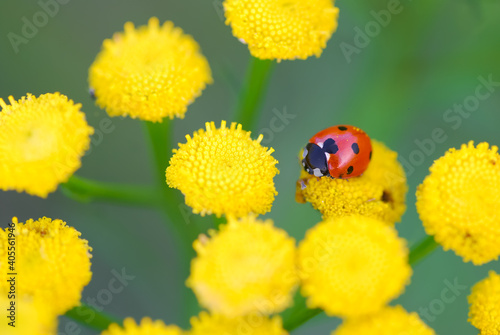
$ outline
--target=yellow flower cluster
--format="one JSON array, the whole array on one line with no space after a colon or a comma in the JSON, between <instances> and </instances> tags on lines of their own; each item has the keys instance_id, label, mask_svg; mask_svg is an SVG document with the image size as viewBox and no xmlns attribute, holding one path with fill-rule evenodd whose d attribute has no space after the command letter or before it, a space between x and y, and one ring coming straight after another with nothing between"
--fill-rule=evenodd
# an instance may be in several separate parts
<instances>
[{"instance_id":1,"label":"yellow flower cluster","mask_svg":"<svg viewBox=\"0 0 500 335\"><path fill-rule=\"evenodd\" d=\"M366 335L435 335L434 330L427 326L419 317L415 312L409 313L402 307L398 305L394 307L386 307L375 314L348 319L341 324L331 335L357 335L361 334Z\"/></svg>"},{"instance_id":2,"label":"yellow flower cluster","mask_svg":"<svg viewBox=\"0 0 500 335\"><path fill-rule=\"evenodd\" d=\"M452 250L466 261L470 261L478 265L497 259L500 254L500 214L499 210L500 198L500 157L497 146L489 147L488 143L481 143L475 147L472 141L467 144L463 144L459 150L452 148L445 155L434 162L430 169L430 173L419 187L417 191L417 209L427 233L434 236L435 240L446 250Z\"/></svg>"},{"instance_id":3,"label":"yellow flower cluster","mask_svg":"<svg viewBox=\"0 0 500 335\"><path fill-rule=\"evenodd\" d=\"M16 267L17 273L22 274L22 279L16 283L20 296L28 296L33 298L36 303L46 304L45 309L51 309L57 314L63 314L80 303L82 289L89 283L92 275L90 271L91 261L90 248L87 241L80 238L80 233L72 227L67 226L63 220L54 220L44 217L36 221L31 219L24 223L18 223L15 217L12 222L18 227L14 230L16 245ZM9 243L9 230L0 230L0 259L7 259L7 250ZM9 272L8 263L1 261L0 266L0 273L5 274ZM7 291L9 283L3 279L0 283L0 291ZM51 305L46 305L49 300Z\"/></svg>"},{"instance_id":4,"label":"yellow flower cluster","mask_svg":"<svg viewBox=\"0 0 500 335\"><path fill-rule=\"evenodd\" d=\"M258 314L254 314L247 316L243 316L232 318L220 315L213 315L203 312L197 317L193 317L191 320L192 330L187 334L192 335L226 335L233 334L237 335L241 334L248 335L285 335L289 334L282 328L282 320L278 315L271 318Z\"/></svg>"},{"instance_id":5,"label":"yellow flower cluster","mask_svg":"<svg viewBox=\"0 0 500 335\"><path fill-rule=\"evenodd\" d=\"M89 75L89 83L94 92L98 105L106 110L110 116L128 116L150 121L161 121L165 117L173 118L174 116L183 118L188 106L212 80L210 68L206 59L201 53L198 45L192 37L183 33L181 29L174 26L172 22L167 22L160 26L158 18L150 18L148 26L142 26L136 29L131 21L125 24L124 32L115 34L113 38L104 41L102 50L90 68Z\"/></svg>"},{"instance_id":6,"label":"yellow flower cluster","mask_svg":"<svg viewBox=\"0 0 500 335\"><path fill-rule=\"evenodd\" d=\"M489 276L476 284L472 289L471 295L468 298L470 306L469 313L469 322L474 326L479 329L481 335L500 335L500 275L490 270Z\"/></svg>"},{"instance_id":7,"label":"yellow flower cluster","mask_svg":"<svg viewBox=\"0 0 500 335\"><path fill-rule=\"evenodd\" d=\"M298 283L295 262L295 241L287 235L285 231L274 227L271 220L262 221L249 217L240 221L232 220L226 225L220 225L220 232L210 231L211 238L203 236L193 243L198 255L193 261L191 267L191 274L186 284L193 289L201 304L215 314L221 314L231 317L241 316L256 312L266 315L280 312L292 304L292 295Z\"/></svg>"},{"instance_id":8,"label":"yellow flower cluster","mask_svg":"<svg viewBox=\"0 0 500 335\"><path fill-rule=\"evenodd\" d=\"M59 184L66 181L81 165L81 157L88 148L93 130L86 122L84 113L80 111L81 105L75 103L59 93L40 95L38 98L30 94L17 101L9 97L10 106L0 99L0 105L2 109L0 113L0 190L14 190L27 193L45 198L49 193L55 191Z\"/></svg>"},{"instance_id":9,"label":"yellow flower cluster","mask_svg":"<svg viewBox=\"0 0 500 335\"><path fill-rule=\"evenodd\" d=\"M231 25L233 31L233 35L248 45L250 53L255 57L262 59L273 59L282 60L305 59L313 55L320 56L328 41L337 27L338 10L332 0L225 0L224 4L226 19L226 24Z\"/></svg>"},{"instance_id":10,"label":"yellow flower cluster","mask_svg":"<svg viewBox=\"0 0 500 335\"><path fill-rule=\"evenodd\" d=\"M159 320L154 321L147 317L146 317L141 320L140 324L136 324L132 318L126 318L122 327L116 324L112 324L107 330L102 332L101 335L181 335L185 333L182 330L176 326L168 326L163 323L163 321Z\"/></svg>"},{"instance_id":11,"label":"yellow flower cluster","mask_svg":"<svg viewBox=\"0 0 500 335\"><path fill-rule=\"evenodd\" d=\"M302 281L302 292L308 299L308 307L313 308L323 308L328 315L346 317L350 317L377 312L391 300L400 295L409 281L412 271L408 263L408 251L404 240L399 238L395 229L379 220L361 216L348 216L324 221L307 231L305 239L299 244L298 255L299 274Z\"/></svg>"},{"instance_id":12,"label":"yellow flower cluster","mask_svg":"<svg viewBox=\"0 0 500 335\"><path fill-rule=\"evenodd\" d=\"M194 133L194 137L186 136L187 143L179 145L179 149L173 150L174 154L166 171L166 181L170 187L178 189L184 194L186 204L193 208L193 212L203 215L208 214L242 217L251 213L262 214L270 211L276 193L273 178L280 171L274 166L278 163L271 155L274 149L269 149L261 145L262 135L256 140L250 139L250 132L243 131L241 124L232 123L230 128L226 128L226 122L222 121L221 126L218 130L213 123L206 123L206 130L202 129Z\"/></svg>"},{"instance_id":13,"label":"yellow flower cluster","mask_svg":"<svg viewBox=\"0 0 500 335\"><path fill-rule=\"evenodd\" d=\"M373 153L371 161L365 173L359 177L348 179L317 178L302 170L300 178L297 184L297 193L296 197L299 202L309 201L314 208L320 211L325 219L358 214L379 219L389 224L399 222L406 209L405 200L407 189L406 177L403 168L397 160L397 154L378 141L372 140Z\"/></svg>"}]
</instances>

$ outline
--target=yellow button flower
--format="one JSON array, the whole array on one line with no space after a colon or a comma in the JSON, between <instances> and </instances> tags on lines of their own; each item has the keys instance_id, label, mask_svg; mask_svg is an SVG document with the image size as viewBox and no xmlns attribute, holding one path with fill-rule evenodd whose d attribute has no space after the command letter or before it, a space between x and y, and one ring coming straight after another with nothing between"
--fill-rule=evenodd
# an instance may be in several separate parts
<instances>
[{"instance_id":1,"label":"yellow button flower","mask_svg":"<svg viewBox=\"0 0 500 335\"><path fill-rule=\"evenodd\" d=\"M327 314L333 316L348 317L377 312L391 300L400 295L409 281L412 271L408 263L408 252L405 241L397 236L396 230L392 227L379 220L357 215L323 221L308 231L305 238L299 245L298 254L299 274L302 280L302 292L308 299L308 307L324 309Z\"/></svg>"},{"instance_id":2,"label":"yellow button flower","mask_svg":"<svg viewBox=\"0 0 500 335\"><path fill-rule=\"evenodd\" d=\"M140 324L138 324L131 318L125 318L123 327L116 324L112 324L107 330L102 332L101 335L181 335L185 333L182 330L176 326L169 326L165 325L163 321L159 320L153 321L150 317L146 317L141 320Z\"/></svg>"},{"instance_id":3,"label":"yellow button flower","mask_svg":"<svg viewBox=\"0 0 500 335\"><path fill-rule=\"evenodd\" d=\"M270 211L276 193L273 178L280 171L274 166L278 163L271 155L274 150L261 146L262 134L255 140L250 139L250 132L243 131L241 124L232 123L230 128L226 128L226 122L222 121L221 128L217 129L213 122L206 124L206 132L203 128L194 133L193 138L186 134L187 143L179 145L179 149L173 150L174 154L166 171L166 179L169 186L180 190L185 196L185 201L187 205L193 208L193 212L203 215L208 214L215 214L219 217L224 214L228 216L243 217L250 213L263 214Z\"/></svg>"},{"instance_id":4,"label":"yellow button flower","mask_svg":"<svg viewBox=\"0 0 500 335\"><path fill-rule=\"evenodd\" d=\"M468 299L470 305L469 314L469 322L474 326L479 329L481 335L500 335L500 275L490 270L489 276L473 286L471 294Z\"/></svg>"},{"instance_id":5,"label":"yellow button flower","mask_svg":"<svg viewBox=\"0 0 500 335\"><path fill-rule=\"evenodd\" d=\"M131 21L125 24L124 32L115 34L113 38L105 40L101 51L90 68L89 75L90 86L93 90L99 106L105 109L110 116L128 116L150 121L161 121L165 117L175 117L183 118L189 104L200 95L202 90L212 81L210 68L206 59L200 52L199 46L191 36L184 34L180 28L174 27L173 22L167 22L160 26L158 18L150 18L148 26L142 26L136 29Z\"/></svg>"},{"instance_id":6,"label":"yellow button flower","mask_svg":"<svg viewBox=\"0 0 500 335\"><path fill-rule=\"evenodd\" d=\"M305 59L313 55L320 56L328 41L337 27L338 9L334 5L334 1L330 0L225 0L224 4L226 20L226 24L231 25L235 37L239 38L241 42L248 44L250 53L255 57L262 59L273 59L282 60Z\"/></svg>"},{"instance_id":7,"label":"yellow button flower","mask_svg":"<svg viewBox=\"0 0 500 335\"><path fill-rule=\"evenodd\" d=\"M500 157L497 146L489 147L488 143L480 143L476 148L471 140L468 144L463 144L459 150L452 148L445 155L434 162L430 169L430 173L418 188L417 193L417 209L427 233L434 236L435 240L446 250L450 249L463 258L464 262L472 261L476 266L497 259L500 254L500 214L499 210L500 198Z\"/></svg>"},{"instance_id":8,"label":"yellow button flower","mask_svg":"<svg viewBox=\"0 0 500 335\"><path fill-rule=\"evenodd\" d=\"M245 335L287 335L288 333L283 329L281 317L277 316L270 318L257 313L250 315L241 317L231 318L219 315L211 315L203 311L198 317L192 317L191 320L192 330L187 334L192 335Z\"/></svg>"},{"instance_id":9,"label":"yellow button flower","mask_svg":"<svg viewBox=\"0 0 500 335\"><path fill-rule=\"evenodd\" d=\"M262 314L270 314L282 311L292 303L292 295L298 283L295 260L296 254L294 239L289 237L285 231L274 227L272 220L260 221L251 216L240 221L232 220L226 225L220 225L220 232L210 231L211 238L204 236L195 241L194 246L199 255L191 263L191 274L186 284L193 289L201 305L207 308L214 313L226 315L231 317L244 315L254 312Z\"/></svg>"},{"instance_id":10,"label":"yellow button flower","mask_svg":"<svg viewBox=\"0 0 500 335\"><path fill-rule=\"evenodd\" d=\"M49 193L55 191L59 183L66 182L71 175L81 166L81 157L89 147L90 137L93 133L93 128L89 127L85 119L85 115L80 111L81 105L75 103L59 93L40 95L38 98L30 94L16 102L11 95L8 106L0 97L0 173L0 190L14 190L27 193L45 198Z\"/></svg>"},{"instance_id":11,"label":"yellow button flower","mask_svg":"<svg viewBox=\"0 0 500 335\"><path fill-rule=\"evenodd\" d=\"M11 303L15 299L8 299L8 291L4 291L0 288L0 308L2 312L2 322L0 322L0 334L5 335L53 335L57 334L57 315L47 307L47 301L36 304L31 297L17 295L15 301L15 319L11 318L10 319L11 313L8 308L11 308ZM2 281L5 279L2 275Z\"/></svg>"},{"instance_id":12,"label":"yellow button flower","mask_svg":"<svg viewBox=\"0 0 500 335\"><path fill-rule=\"evenodd\" d=\"M357 335L361 334L366 335L435 335L435 331L424 323L415 312L409 313L402 307L398 305L394 307L386 307L380 311L373 315L357 317L348 319L342 323L331 335Z\"/></svg>"},{"instance_id":13,"label":"yellow button flower","mask_svg":"<svg viewBox=\"0 0 500 335\"><path fill-rule=\"evenodd\" d=\"M12 238L15 239L16 256L15 269L19 279L16 283L16 287L20 296L30 296L39 304L44 304L44 308L51 309L57 314L63 314L73 307L79 305L82 290L89 282L91 278L90 266L91 250L86 240L80 238L81 233L61 220L52 220L45 217L35 221L31 219L24 224L17 222L17 218L12 218L16 226L13 232L8 228L0 231L0 274L5 274L11 272L10 265L2 260L7 259L7 249L12 243ZM9 283L3 279L0 283L0 291L8 289Z\"/></svg>"},{"instance_id":14,"label":"yellow button flower","mask_svg":"<svg viewBox=\"0 0 500 335\"><path fill-rule=\"evenodd\" d=\"M317 178L302 169L300 178L297 183L297 192L296 197L299 202L310 202L312 206L323 214L323 219L358 214L379 219L391 224L399 222L406 209L405 200L407 189L406 177L403 168L397 160L397 153L389 149L380 142L372 140L372 159L365 173L359 177L344 179L334 179L326 177Z\"/></svg>"}]
</instances>

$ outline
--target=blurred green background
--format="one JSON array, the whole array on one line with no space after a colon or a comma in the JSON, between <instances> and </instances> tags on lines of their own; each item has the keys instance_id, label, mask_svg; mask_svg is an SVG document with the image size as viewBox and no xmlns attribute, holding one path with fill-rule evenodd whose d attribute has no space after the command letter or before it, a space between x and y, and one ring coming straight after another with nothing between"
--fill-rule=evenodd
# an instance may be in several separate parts
<instances>
[{"instance_id":1,"label":"blurred green background","mask_svg":"<svg viewBox=\"0 0 500 335\"><path fill-rule=\"evenodd\" d=\"M295 184L300 168L296 159L297 152L314 133L328 126L343 123L356 125L397 152L406 163L409 187L407 212L396 228L412 244L425 235L414 206L416 186L423 180L432 162L450 148L471 140L500 145L500 86L491 85L491 90L479 89L489 97L476 98L476 89L482 82L480 78L500 83L500 3L496 0L472 0L370 1L338 1L340 10L339 27L321 57L300 61L284 61L275 67L257 129L265 134L265 144L274 147L280 173L275 180L279 194L268 216L298 240L321 218L309 205L296 204L294 198ZM143 26L152 15L163 21L171 20L196 39L210 62L215 81L189 109L184 120L175 120L175 142L184 141L184 135L202 127L206 121L230 120L249 57L248 49L235 39L221 17L221 0L154 0L61 1L58 12L16 51L7 37L12 32L21 36L25 18L31 22L41 7L37 1L18 0L11 1L1 0L0 7L0 97L12 95L17 99L29 92L36 95L58 91L83 104L89 123L97 129L107 114L95 106L88 93L87 72L104 39L121 30L127 20ZM45 200L13 192L0 192L0 224L3 228L14 215L22 221L43 216L63 219L80 231L93 248L93 280L84 292L83 302L101 296L113 276L112 269L135 276L121 292L106 300L104 311L120 316L150 316L186 326L186 319L179 308L185 277L178 257L175 235L163 225L160 213L143 209L99 203L81 204L67 198L58 191ZM397 301L411 311L416 311L439 334L478 334L467 322L467 297L470 285L485 277L489 269L500 270L499 262L494 262L478 267L465 263L452 252L444 252L440 249L416 266L411 284ZM95 138L92 150L83 160L79 175L104 181L135 183L153 182L149 151L140 122L131 119L113 118L112 132ZM321 315L297 330L293 334L330 334L338 321ZM72 327L69 319L61 318L60 334L96 334L88 329ZM442 291L455 281L468 287L456 291L456 299L449 303L443 303ZM270 131L273 117L285 111L293 116L278 130ZM377 14L395 5L399 12L383 17L382 25L375 20ZM430 140L436 128L443 130L446 139L440 143ZM454 106L466 104L463 115L458 113ZM212 226L212 220L202 220L206 230ZM425 142L425 150L418 146Z\"/></svg>"}]
</instances>

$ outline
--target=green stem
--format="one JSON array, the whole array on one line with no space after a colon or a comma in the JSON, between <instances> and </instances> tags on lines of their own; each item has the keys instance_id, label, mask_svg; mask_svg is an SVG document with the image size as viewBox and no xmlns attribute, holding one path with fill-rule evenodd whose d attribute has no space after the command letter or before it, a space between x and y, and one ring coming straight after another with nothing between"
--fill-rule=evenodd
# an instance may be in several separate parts
<instances>
[{"instance_id":1,"label":"green stem","mask_svg":"<svg viewBox=\"0 0 500 335\"><path fill-rule=\"evenodd\" d=\"M293 307L284 313L283 317L284 323L284 328L289 332L297 328L309 320L323 312L321 309L308 309L305 303L305 299L299 297L295 299L295 302ZM420 261L432 253L440 244L437 244L432 236L427 236L412 247L409 254L409 261L410 265L415 266Z\"/></svg>"},{"instance_id":2,"label":"green stem","mask_svg":"<svg viewBox=\"0 0 500 335\"><path fill-rule=\"evenodd\" d=\"M242 124L244 129L249 130L253 130L258 120L258 113L260 109L262 101L266 92L274 62L271 60L261 60L255 57L251 57L245 80L239 98L236 113L236 121Z\"/></svg>"},{"instance_id":3,"label":"green stem","mask_svg":"<svg viewBox=\"0 0 500 335\"><path fill-rule=\"evenodd\" d=\"M193 219L190 219L191 209L186 206L180 192L169 187L166 183L165 171L168 165L171 153L171 140L172 120L164 120L163 123L156 123L146 122L146 127L153 155L156 184L161 197L161 209L166 218L165 223L177 234L179 247L181 251L178 258L181 267L179 271L181 276L185 279L189 276L190 260L196 255L192 246L193 241L197 238L199 230ZM184 286L181 288L182 294L181 308L185 317L182 321L183 325L187 325L191 312L196 309L198 305L193 293Z\"/></svg>"},{"instance_id":4,"label":"green stem","mask_svg":"<svg viewBox=\"0 0 500 335\"><path fill-rule=\"evenodd\" d=\"M107 329L111 323L123 324L121 320L115 317L99 311L92 307L82 303L81 305L72 309L65 313L65 316L74 320L85 326L101 331Z\"/></svg>"},{"instance_id":5,"label":"green stem","mask_svg":"<svg viewBox=\"0 0 500 335\"><path fill-rule=\"evenodd\" d=\"M112 202L150 207L159 206L158 193L150 187L143 186L127 185L116 183L99 182L74 175L69 178L67 182L61 185L63 193L64 193L69 197L82 202L86 202L98 200L103 200Z\"/></svg>"},{"instance_id":6,"label":"green stem","mask_svg":"<svg viewBox=\"0 0 500 335\"><path fill-rule=\"evenodd\" d=\"M415 265L426 257L434 251L439 245L430 234L420 241L413 246L412 247L409 254L409 261L410 265L414 266Z\"/></svg>"}]
</instances>

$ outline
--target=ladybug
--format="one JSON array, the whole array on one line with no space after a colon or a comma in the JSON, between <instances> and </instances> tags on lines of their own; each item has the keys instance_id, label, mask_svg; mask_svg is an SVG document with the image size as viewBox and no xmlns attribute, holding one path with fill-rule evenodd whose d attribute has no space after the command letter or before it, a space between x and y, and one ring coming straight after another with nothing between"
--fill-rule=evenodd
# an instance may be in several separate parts
<instances>
[{"instance_id":1,"label":"ladybug","mask_svg":"<svg viewBox=\"0 0 500 335\"><path fill-rule=\"evenodd\" d=\"M314 135L304 149L302 163L306 172L317 177L321 177L328 176L332 178L340 178L345 179L355 177L362 175L367 168L371 159L372 151L371 141L368 135L364 131L357 127L346 125L336 125L323 130Z\"/></svg>"}]
</instances>

